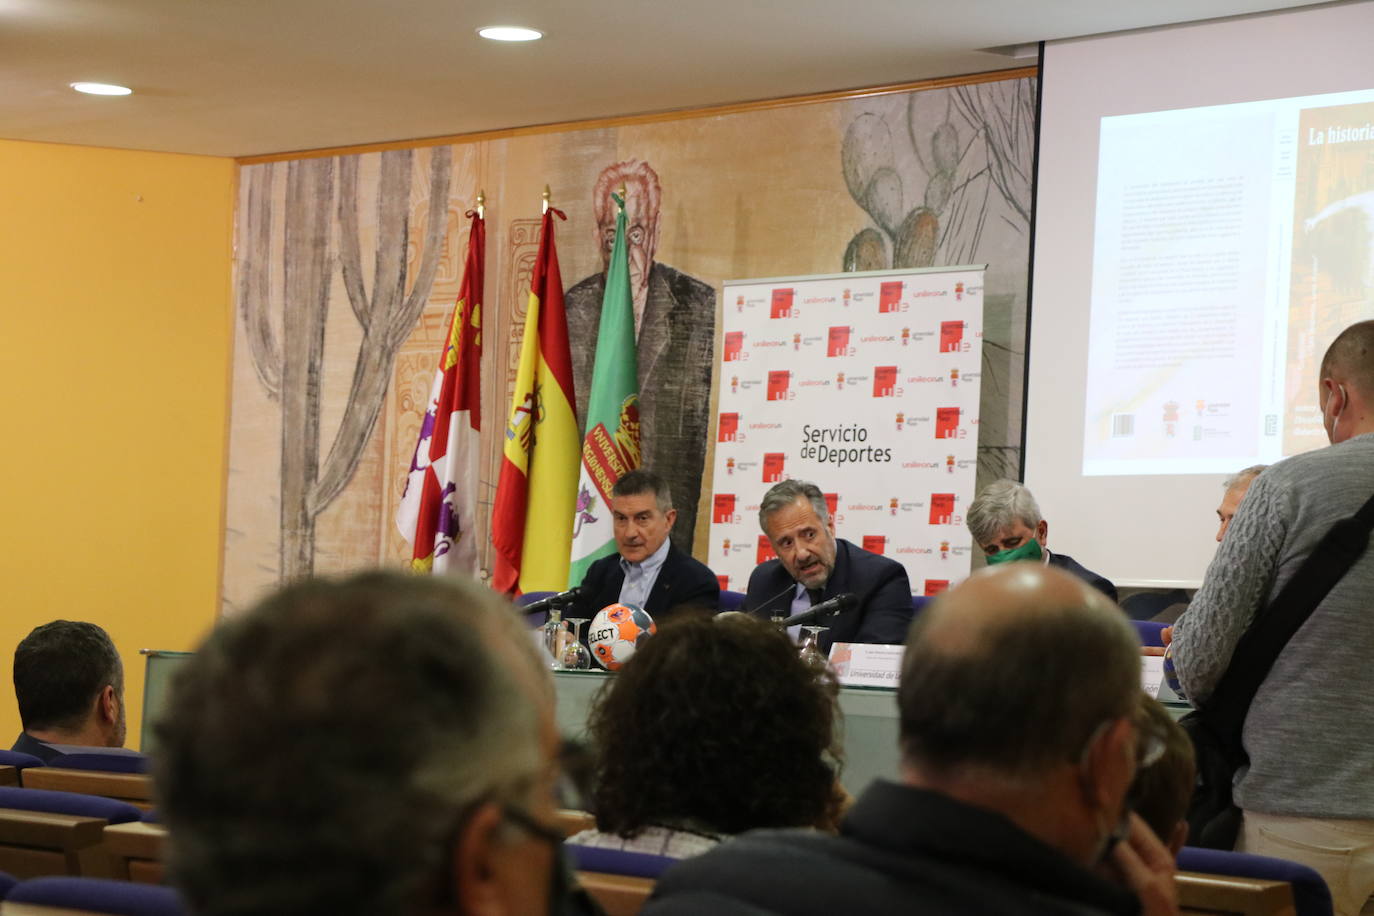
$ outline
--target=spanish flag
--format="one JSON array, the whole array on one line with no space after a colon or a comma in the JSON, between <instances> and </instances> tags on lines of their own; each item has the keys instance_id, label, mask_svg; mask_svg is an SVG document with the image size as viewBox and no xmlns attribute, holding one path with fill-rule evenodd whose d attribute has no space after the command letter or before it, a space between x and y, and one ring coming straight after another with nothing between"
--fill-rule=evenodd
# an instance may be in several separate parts
<instances>
[{"instance_id":1,"label":"spanish flag","mask_svg":"<svg viewBox=\"0 0 1374 916\"><path fill-rule=\"evenodd\" d=\"M506 430L492 522L494 553L493 588L506 594L562 589L568 578L571 539L580 463L580 453L563 289L555 248L553 216L566 219L563 213L551 207L544 214L539 248L533 272L520 358Z\"/></svg>"},{"instance_id":2,"label":"spanish flag","mask_svg":"<svg viewBox=\"0 0 1374 916\"><path fill-rule=\"evenodd\" d=\"M472 221L463 277L445 345L437 367L430 398L395 521L402 535L413 544L411 568L418 573L454 571L474 575L478 567L476 538L478 434L480 429L481 312L484 286L485 226L482 214L469 211Z\"/></svg>"}]
</instances>

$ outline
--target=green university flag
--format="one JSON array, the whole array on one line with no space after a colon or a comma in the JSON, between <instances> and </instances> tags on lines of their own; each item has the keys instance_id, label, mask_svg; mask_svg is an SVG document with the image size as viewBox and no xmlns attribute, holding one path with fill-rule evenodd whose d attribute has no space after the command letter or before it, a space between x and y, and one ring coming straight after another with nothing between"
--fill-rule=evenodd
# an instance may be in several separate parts
<instances>
[{"instance_id":1,"label":"green university flag","mask_svg":"<svg viewBox=\"0 0 1374 916\"><path fill-rule=\"evenodd\" d=\"M581 456L582 460L574 520L569 587L580 585L590 564L615 551L610 499L612 486L626 473L640 466L641 458L637 381L636 336L626 240L626 222L623 197L612 195L618 207L614 244L607 272Z\"/></svg>"}]
</instances>

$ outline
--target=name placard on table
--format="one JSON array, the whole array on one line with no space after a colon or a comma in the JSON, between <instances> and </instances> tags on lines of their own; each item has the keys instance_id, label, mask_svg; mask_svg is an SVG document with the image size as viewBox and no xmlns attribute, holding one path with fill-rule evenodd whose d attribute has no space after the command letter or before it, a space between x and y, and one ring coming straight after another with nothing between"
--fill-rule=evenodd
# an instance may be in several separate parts
<instances>
[{"instance_id":1,"label":"name placard on table","mask_svg":"<svg viewBox=\"0 0 1374 916\"><path fill-rule=\"evenodd\" d=\"M846 686L860 686L896 688L898 684L904 647L900 645L888 645L836 643L831 648L829 662L840 684Z\"/></svg>"}]
</instances>

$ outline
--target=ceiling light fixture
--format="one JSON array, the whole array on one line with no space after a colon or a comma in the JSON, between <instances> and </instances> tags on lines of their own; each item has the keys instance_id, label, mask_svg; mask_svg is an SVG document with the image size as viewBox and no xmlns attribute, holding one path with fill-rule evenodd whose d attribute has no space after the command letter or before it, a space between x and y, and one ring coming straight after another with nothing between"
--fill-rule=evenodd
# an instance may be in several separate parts
<instances>
[{"instance_id":1,"label":"ceiling light fixture","mask_svg":"<svg viewBox=\"0 0 1374 916\"><path fill-rule=\"evenodd\" d=\"M491 26L478 29L477 34L482 37L490 40L512 42L534 41L543 38L543 33L537 30L515 26Z\"/></svg>"},{"instance_id":2,"label":"ceiling light fixture","mask_svg":"<svg viewBox=\"0 0 1374 916\"><path fill-rule=\"evenodd\" d=\"M73 90L86 94L110 96L123 96L132 94L132 89L118 85L92 82L74 82L69 84Z\"/></svg>"}]
</instances>

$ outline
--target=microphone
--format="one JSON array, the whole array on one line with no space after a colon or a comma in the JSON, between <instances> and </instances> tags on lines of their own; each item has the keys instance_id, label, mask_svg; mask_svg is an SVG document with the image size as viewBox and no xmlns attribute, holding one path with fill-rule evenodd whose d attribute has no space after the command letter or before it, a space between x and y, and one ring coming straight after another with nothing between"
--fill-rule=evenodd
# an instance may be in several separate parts
<instances>
[{"instance_id":1,"label":"microphone","mask_svg":"<svg viewBox=\"0 0 1374 916\"><path fill-rule=\"evenodd\" d=\"M825 615L832 613L841 613L855 607L857 602L853 593L843 593L817 604L802 612L782 620L773 622L780 629L786 629L793 626L809 623Z\"/></svg>"},{"instance_id":2,"label":"microphone","mask_svg":"<svg viewBox=\"0 0 1374 916\"><path fill-rule=\"evenodd\" d=\"M582 597L582 587L574 587L563 592L552 595L519 608L520 612L530 615L546 611L552 608L562 608L575 603Z\"/></svg>"}]
</instances>

